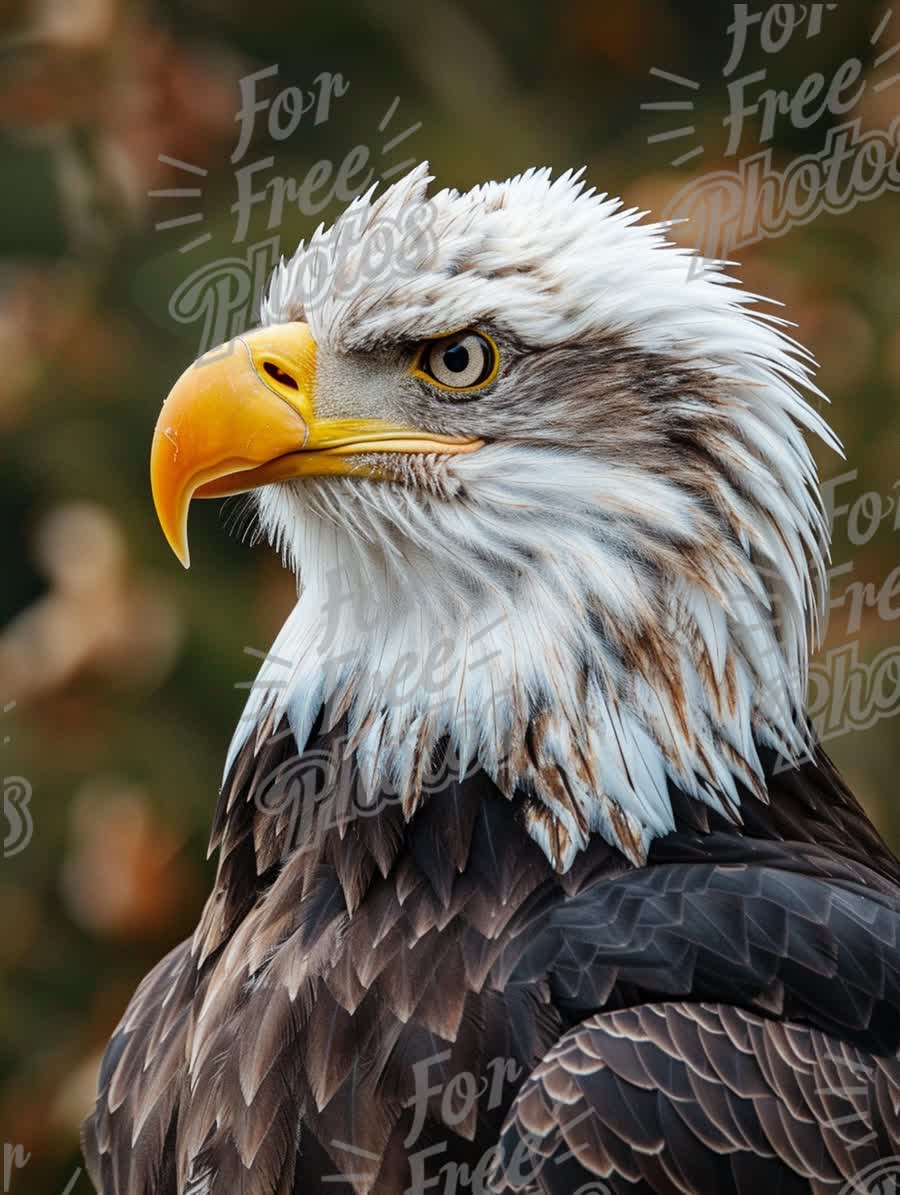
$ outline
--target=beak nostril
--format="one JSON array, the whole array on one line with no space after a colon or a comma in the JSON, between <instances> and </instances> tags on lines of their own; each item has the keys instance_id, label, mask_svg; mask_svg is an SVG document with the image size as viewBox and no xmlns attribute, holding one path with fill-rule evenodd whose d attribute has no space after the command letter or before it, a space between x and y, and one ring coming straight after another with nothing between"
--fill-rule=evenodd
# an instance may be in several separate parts
<instances>
[{"instance_id":1,"label":"beak nostril","mask_svg":"<svg viewBox=\"0 0 900 1195\"><path fill-rule=\"evenodd\" d=\"M265 372L276 381L289 388L295 390L299 390L299 386L296 380L288 373L272 362L266 361L263 366Z\"/></svg>"}]
</instances>

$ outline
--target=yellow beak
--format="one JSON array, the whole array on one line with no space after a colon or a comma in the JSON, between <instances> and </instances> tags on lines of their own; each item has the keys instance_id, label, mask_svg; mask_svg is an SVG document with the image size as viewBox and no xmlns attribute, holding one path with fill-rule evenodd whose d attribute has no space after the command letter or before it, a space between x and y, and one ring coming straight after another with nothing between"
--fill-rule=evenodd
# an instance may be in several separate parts
<instances>
[{"instance_id":1,"label":"yellow beak","mask_svg":"<svg viewBox=\"0 0 900 1195\"><path fill-rule=\"evenodd\" d=\"M221 497L248 491L269 483L302 477L347 474L378 476L377 467L360 460L360 455L386 452L455 454L479 449L483 441L427 433L375 419L316 419L316 344L306 324L297 322L254 331L238 337L200 358L181 375L166 399L156 425L151 452L151 485L158 517L169 544L186 568L189 564L187 533L188 508L193 497Z\"/></svg>"}]
</instances>

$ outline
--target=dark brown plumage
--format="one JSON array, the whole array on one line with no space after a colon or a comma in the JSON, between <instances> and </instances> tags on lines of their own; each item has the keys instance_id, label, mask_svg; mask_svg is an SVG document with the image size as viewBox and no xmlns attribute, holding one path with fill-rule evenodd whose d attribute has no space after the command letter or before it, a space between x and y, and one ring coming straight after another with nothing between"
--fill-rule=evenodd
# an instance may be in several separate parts
<instances>
[{"instance_id":1,"label":"dark brown plumage","mask_svg":"<svg viewBox=\"0 0 900 1195\"><path fill-rule=\"evenodd\" d=\"M528 1164L506 1171L500 1190L535 1190L571 1195L588 1173L604 1177L611 1192L702 1191L839 1191L877 1161L890 1157L900 1132L900 1060L876 1056L807 1026L770 1020L730 1005L673 1002L645 1005L591 1017L561 1039L521 1090L504 1134L504 1157L512 1161L521 1142L528 1138Z\"/></svg>"},{"instance_id":2,"label":"dark brown plumage","mask_svg":"<svg viewBox=\"0 0 900 1195\"><path fill-rule=\"evenodd\" d=\"M85 1151L97 1189L119 1195L175 1195L176 1191L308 1192L334 1190L328 1176L355 1175L347 1189L397 1195L449 1165L497 1164L499 1189L569 1192L596 1174L615 1190L758 1192L760 1181L791 1181L783 1190L835 1190L895 1139L900 1006L898 865L825 759L770 775L771 804L743 794L747 833L739 835L704 806L681 800L678 832L655 844L648 867L634 869L615 848L596 840L565 877L557 874L521 826L521 803L502 796L481 773L460 783L451 776L407 825L395 804L370 817L352 817L354 772L316 800L317 820L299 818L290 796L340 733L318 734L298 760L282 727L255 757L250 745L239 755L217 815L218 878L193 941L177 948L144 982L107 1052L97 1110L85 1128ZM417 1113L417 1072L428 1058L427 1080L438 1089L466 1073L485 1083L501 1058L510 1070L494 1108L478 1099L459 1123L448 1123L438 1090L413 1142L408 1138ZM527 1155L540 1170L533 1188L504 1173L526 1133L538 1136ZM847 1128L822 1129L816 1099L848 1118ZM506 1117L502 1162L491 1152ZM566 1132L570 1113L584 1114L577 1131Z\"/></svg>"}]
</instances>

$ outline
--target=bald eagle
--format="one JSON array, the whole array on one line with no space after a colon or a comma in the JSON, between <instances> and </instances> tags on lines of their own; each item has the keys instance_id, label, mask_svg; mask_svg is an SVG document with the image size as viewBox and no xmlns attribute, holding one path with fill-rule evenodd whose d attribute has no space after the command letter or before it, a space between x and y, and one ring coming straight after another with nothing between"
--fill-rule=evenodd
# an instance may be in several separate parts
<instances>
[{"instance_id":1,"label":"bald eagle","mask_svg":"<svg viewBox=\"0 0 900 1195\"><path fill-rule=\"evenodd\" d=\"M209 848L219 856L215 884L194 934L145 977L108 1046L83 1140L89 1173L102 1195L397 1195L422 1192L676 1193L847 1192L900 1150L900 866L815 740L804 706L808 658L825 592L828 529L806 434L839 446L815 408L811 358L717 263L701 263L640 214L585 188L579 174L532 170L508 181L430 195L424 166L381 194L365 194L275 272L258 327L200 359L180 377L162 407L151 450L152 487L163 530L185 565L190 499L252 491L260 526L298 578L298 600L262 669L228 757Z\"/></svg>"}]
</instances>

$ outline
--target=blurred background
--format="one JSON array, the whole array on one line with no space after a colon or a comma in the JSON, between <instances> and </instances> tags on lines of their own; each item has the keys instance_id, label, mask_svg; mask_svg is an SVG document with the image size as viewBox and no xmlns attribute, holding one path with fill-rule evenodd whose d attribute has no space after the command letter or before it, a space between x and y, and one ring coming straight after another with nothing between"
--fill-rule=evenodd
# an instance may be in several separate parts
<instances>
[{"instance_id":1,"label":"blurred background","mask_svg":"<svg viewBox=\"0 0 900 1195\"><path fill-rule=\"evenodd\" d=\"M271 0L3 0L0 4L0 491L0 768L5 795L0 868L0 1141L5 1149L0 1191L67 1192L78 1165L77 1129L91 1102L100 1051L143 973L192 929L213 876L204 846L226 748L256 668L292 603L294 585L265 546L247 543L239 506L199 503L192 510L192 568L186 575L166 548L151 506L146 464L155 414L172 381L199 352L252 316L252 293L279 249L287 252L361 186L427 157L439 184L464 187L536 164L586 166L590 183L660 215L686 184L737 164L727 155L732 5L711 0L504 0L348 0L339 6ZM848 461L821 454L823 477L837 478L833 592L838 599L816 675L832 753L892 843L900 845L896 779L900 765L900 583L895 483L900 475L900 248L897 194L881 196L737 250L747 288L779 298L816 357ZM830 128L852 116L866 130L888 130L898 113L900 16L881 1L848 0L836 7L809 5L807 21L779 46L780 26L752 26L736 77L766 69L766 85L794 94L813 72L828 82L853 58L861 64L852 113L777 119L767 141L763 111L747 116L740 156L771 147L777 168L822 148ZM242 180L261 193L272 178L297 180L278 213L267 199L234 211ZM240 80L275 66L255 81L255 98L271 103L244 129ZM299 88L285 99L270 130L271 104L284 88ZM84 1173L70 1190L90 1189ZM698 240L687 225L673 235Z\"/></svg>"}]
</instances>

